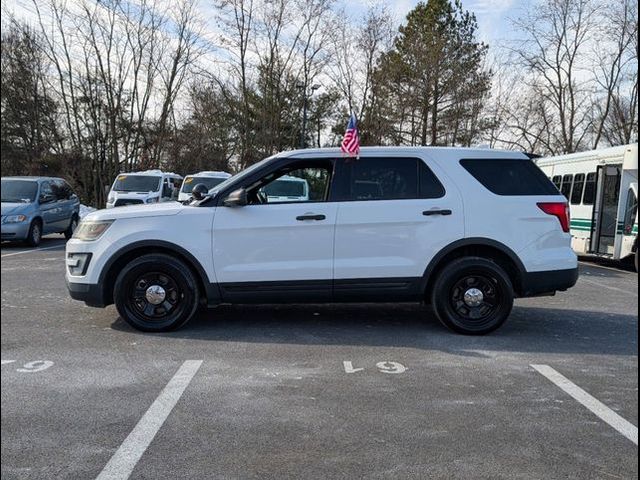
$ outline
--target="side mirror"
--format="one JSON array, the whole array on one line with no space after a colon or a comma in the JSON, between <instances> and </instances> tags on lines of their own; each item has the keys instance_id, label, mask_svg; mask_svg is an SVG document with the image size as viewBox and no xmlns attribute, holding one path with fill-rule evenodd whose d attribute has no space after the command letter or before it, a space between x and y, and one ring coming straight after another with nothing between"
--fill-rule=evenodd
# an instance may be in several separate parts
<instances>
[{"instance_id":1,"label":"side mirror","mask_svg":"<svg viewBox=\"0 0 640 480\"><path fill-rule=\"evenodd\" d=\"M54 195L50 194L41 194L39 198L39 203L42 204L50 203L54 201L55 199Z\"/></svg>"},{"instance_id":2,"label":"side mirror","mask_svg":"<svg viewBox=\"0 0 640 480\"><path fill-rule=\"evenodd\" d=\"M191 195L194 200L199 201L203 199L208 193L208 187L204 184L200 183L195 185L192 190Z\"/></svg>"},{"instance_id":3,"label":"side mirror","mask_svg":"<svg viewBox=\"0 0 640 480\"><path fill-rule=\"evenodd\" d=\"M223 202L224 206L231 207L236 207L245 206L248 204L248 200L247 191L242 188L231 192Z\"/></svg>"}]
</instances>

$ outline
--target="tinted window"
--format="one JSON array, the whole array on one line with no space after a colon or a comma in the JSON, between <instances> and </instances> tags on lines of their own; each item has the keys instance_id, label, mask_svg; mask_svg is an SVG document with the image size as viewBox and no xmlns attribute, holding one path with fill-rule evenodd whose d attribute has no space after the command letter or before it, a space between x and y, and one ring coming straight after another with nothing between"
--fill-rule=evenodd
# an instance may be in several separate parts
<instances>
[{"instance_id":1,"label":"tinted window","mask_svg":"<svg viewBox=\"0 0 640 480\"><path fill-rule=\"evenodd\" d=\"M553 183L559 191L561 186L562 180L562 176L558 175L557 175L553 177L552 181Z\"/></svg>"},{"instance_id":2,"label":"tinted window","mask_svg":"<svg viewBox=\"0 0 640 480\"><path fill-rule=\"evenodd\" d=\"M561 190L561 192L568 200L571 194L573 182L573 175L564 175L562 181Z\"/></svg>"},{"instance_id":3,"label":"tinted window","mask_svg":"<svg viewBox=\"0 0 640 480\"><path fill-rule=\"evenodd\" d=\"M486 188L497 195L514 196L541 195L557 195L558 191L554 185L536 165L530 160L506 159L467 159L460 162L463 167Z\"/></svg>"},{"instance_id":4,"label":"tinted window","mask_svg":"<svg viewBox=\"0 0 640 480\"><path fill-rule=\"evenodd\" d=\"M444 195L444 189L439 181L422 160L414 158L361 158L357 160L342 161L340 172L338 200L347 200L363 201L376 200L391 200L425 198L436 198Z\"/></svg>"},{"instance_id":5,"label":"tinted window","mask_svg":"<svg viewBox=\"0 0 640 480\"><path fill-rule=\"evenodd\" d=\"M576 174L574 179L574 183L573 190L571 194L571 204L576 205L581 204L584 187L585 181L585 174Z\"/></svg>"},{"instance_id":6,"label":"tinted window","mask_svg":"<svg viewBox=\"0 0 640 480\"><path fill-rule=\"evenodd\" d=\"M420 198L439 198L445 196L445 189L439 180L423 161L418 160L420 181L419 190L419 194Z\"/></svg>"},{"instance_id":7,"label":"tinted window","mask_svg":"<svg viewBox=\"0 0 640 480\"><path fill-rule=\"evenodd\" d=\"M638 200L636 195L632 189L628 189L628 194L625 212L624 223L624 229L623 233L627 235L632 234L634 225L636 221L638 209Z\"/></svg>"},{"instance_id":8,"label":"tinted window","mask_svg":"<svg viewBox=\"0 0 640 480\"><path fill-rule=\"evenodd\" d=\"M587 174L586 181L584 190L583 205L593 205L595 200L597 174L594 172Z\"/></svg>"},{"instance_id":9,"label":"tinted window","mask_svg":"<svg viewBox=\"0 0 640 480\"><path fill-rule=\"evenodd\" d=\"M38 188L37 182L33 181L12 180L8 179L2 179L1 184L1 201L11 203L30 203L35 201Z\"/></svg>"}]
</instances>

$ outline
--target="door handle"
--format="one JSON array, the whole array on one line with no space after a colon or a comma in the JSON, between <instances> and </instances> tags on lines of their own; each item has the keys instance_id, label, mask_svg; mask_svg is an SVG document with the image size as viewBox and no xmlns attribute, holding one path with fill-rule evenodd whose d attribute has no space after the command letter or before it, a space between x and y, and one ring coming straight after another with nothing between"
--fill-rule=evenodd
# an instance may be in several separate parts
<instances>
[{"instance_id":1,"label":"door handle","mask_svg":"<svg viewBox=\"0 0 640 480\"><path fill-rule=\"evenodd\" d=\"M435 209L433 210L426 210L421 213L425 216L429 216L438 215L447 216L452 215L452 210L447 209L439 210Z\"/></svg>"},{"instance_id":2,"label":"door handle","mask_svg":"<svg viewBox=\"0 0 640 480\"><path fill-rule=\"evenodd\" d=\"M325 220L327 216L320 214L309 214L305 215L297 216L296 219L298 221L302 221L311 220L318 221Z\"/></svg>"}]
</instances>

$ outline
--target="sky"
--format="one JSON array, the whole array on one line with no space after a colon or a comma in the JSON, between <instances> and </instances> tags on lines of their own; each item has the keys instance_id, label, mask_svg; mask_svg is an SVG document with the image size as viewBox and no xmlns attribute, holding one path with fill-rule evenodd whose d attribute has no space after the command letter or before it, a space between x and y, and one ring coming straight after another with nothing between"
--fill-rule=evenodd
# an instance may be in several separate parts
<instances>
[{"instance_id":1,"label":"sky","mask_svg":"<svg viewBox=\"0 0 640 480\"><path fill-rule=\"evenodd\" d=\"M479 39L487 43L491 46L507 38L513 38L514 33L509 22L509 17L517 17L530 2L526 0L462 0L463 8L476 13L479 29ZM360 11L363 15L369 6L381 4L386 5L399 25L403 22L408 12L417 4L419 0L336 0L337 6L343 6L351 15L355 19ZM34 17L29 11L33 9L31 0L2 0L2 10L7 10L27 19ZM206 10L207 0L202 0L202 3Z\"/></svg>"}]
</instances>

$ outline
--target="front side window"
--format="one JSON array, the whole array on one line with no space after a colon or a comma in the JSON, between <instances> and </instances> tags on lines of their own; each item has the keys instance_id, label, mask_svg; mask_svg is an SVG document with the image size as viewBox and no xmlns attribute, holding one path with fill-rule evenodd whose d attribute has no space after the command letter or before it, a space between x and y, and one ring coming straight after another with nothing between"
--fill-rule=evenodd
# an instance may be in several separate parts
<instances>
[{"instance_id":1,"label":"front side window","mask_svg":"<svg viewBox=\"0 0 640 480\"><path fill-rule=\"evenodd\" d=\"M631 189L629 189L627 199L624 221L624 234L628 235L633 233L633 228L636 221L638 209L638 199L635 192Z\"/></svg>"},{"instance_id":2,"label":"front side window","mask_svg":"<svg viewBox=\"0 0 640 480\"><path fill-rule=\"evenodd\" d=\"M161 177L157 176L141 175L131 175L128 174L124 175L119 175L114 183L113 188L114 191L127 192L158 192L160 185Z\"/></svg>"},{"instance_id":3,"label":"front side window","mask_svg":"<svg viewBox=\"0 0 640 480\"><path fill-rule=\"evenodd\" d=\"M572 190L573 180L573 175L568 174L570 175L564 175L562 181L561 189L561 193L568 199L570 199L571 194Z\"/></svg>"},{"instance_id":4,"label":"front side window","mask_svg":"<svg viewBox=\"0 0 640 480\"><path fill-rule=\"evenodd\" d=\"M582 203L582 198L585 182L585 174L576 174L574 180L574 184L573 189L571 195L571 205L578 205Z\"/></svg>"},{"instance_id":5,"label":"front side window","mask_svg":"<svg viewBox=\"0 0 640 480\"><path fill-rule=\"evenodd\" d=\"M248 203L253 205L260 204L271 204L317 202L324 202L328 200L333 169L333 163L329 160L297 162L277 170L268 174L247 188Z\"/></svg>"},{"instance_id":6,"label":"front side window","mask_svg":"<svg viewBox=\"0 0 640 480\"><path fill-rule=\"evenodd\" d=\"M583 203L585 205L593 205L595 201L596 186L597 176L596 171L591 173L587 174L586 179L584 190Z\"/></svg>"}]
</instances>

